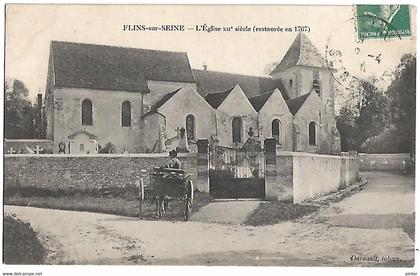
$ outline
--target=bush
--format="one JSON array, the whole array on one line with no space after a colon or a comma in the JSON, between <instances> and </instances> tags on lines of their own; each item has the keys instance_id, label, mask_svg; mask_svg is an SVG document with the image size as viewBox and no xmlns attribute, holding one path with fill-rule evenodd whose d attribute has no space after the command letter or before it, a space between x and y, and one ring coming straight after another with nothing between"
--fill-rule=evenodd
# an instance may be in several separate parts
<instances>
[{"instance_id":1,"label":"bush","mask_svg":"<svg viewBox=\"0 0 420 276\"><path fill-rule=\"evenodd\" d=\"M402 144L402 140L399 133L397 129L393 128L386 128L383 132L376 136L368 138L361 146L362 152L371 153L397 153L401 152Z\"/></svg>"},{"instance_id":2,"label":"bush","mask_svg":"<svg viewBox=\"0 0 420 276\"><path fill-rule=\"evenodd\" d=\"M46 251L38 239L36 233L29 224L10 216L4 216L4 221L3 228L4 234L3 261L7 264L42 264L46 255Z\"/></svg>"},{"instance_id":3,"label":"bush","mask_svg":"<svg viewBox=\"0 0 420 276\"><path fill-rule=\"evenodd\" d=\"M110 142L106 143L103 147L99 146L99 148L98 153L105 154L112 154L116 153L116 146Z\"/></svg>"}]
</instances>

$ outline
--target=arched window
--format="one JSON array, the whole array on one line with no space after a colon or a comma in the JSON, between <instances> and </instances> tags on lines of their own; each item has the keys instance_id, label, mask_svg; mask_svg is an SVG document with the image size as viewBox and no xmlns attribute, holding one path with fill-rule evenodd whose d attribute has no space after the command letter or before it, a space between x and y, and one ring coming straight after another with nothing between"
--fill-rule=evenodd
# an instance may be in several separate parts
<instances>
[{"instance_id":1,"label":"arched window","mask_svg":"<svg viewBox=\"0 0 420 276\"><path fill-rule=\"evenodd\" d=\"M316 126L315 122L311 122L309 125L309 145L316 145Z\"/></svg>"},{"instance_id":2,"label":"arched window","mask_svg":"<svg viewBox=\"0 0 420 276\"><path fill-rule=\"evenodd\" d=\"M122 121L122 126L125 127L130 127L131 125L131 105L129 101L124 101L122 104L122 117L121 115Z\"/></svg>"},{"instance_id":3,"label":"arched window","mask_svg":"<svg viewBox=\"0 0 420 276\"><path fill-rule=\"evenodd\" d=\"M320 94L321 88L320 83L318 79L314 79L313 82L313 88L318 95L320 96Z\"/></svg>"},{"instance_id":4,"label":"arched window","mask_svg":"<svg viewBox=\"0 0 420 276\"><path fill-rule=\"evenodd\" d=\"M92 103L89 99L85 99L82 103L82 125L92 125Z\"/></svg>"},{"instance_id":5,"label":"arched window","mask_svg":"<svg viewBox=\"0 0 420 276\"><path fill-rule=\"evenodd\" d=\"M186 124L187 140L189 141L194 140L196 139L195 130L195 124L196 124L194 115L190 114L186 116Z\"/></svg>"},{"instance_id":6,"label":"arched window","mask_svg":"<svg viewBox=\"0 0 420 276\"><path fill-rule=\"evenodd\" d=\"M238 142L242 142L242 119L239 117L234 117L232 121L232 139L234 143Z\"/></svg>"},{"instance_id":7,"label":"arched window","mask_svg":"<svg viewBox=\"0 0 420 276\"><path fill-rule=\"evenodd\" d=\"M278 119L274 119L272 122L272 137L276 138L277 142L277 144L281 144L281 123Z\"/></svg>"},{"instance_id":8,"label":"arched window","mask_svg":"<svg viewBox=\"0 0 420 276\"><path fill-rule=\"evenodd\" d=\"M82 153L84 152L84 144L80 144L79 148L79 152Z\"/></svg>"}]
</instances>

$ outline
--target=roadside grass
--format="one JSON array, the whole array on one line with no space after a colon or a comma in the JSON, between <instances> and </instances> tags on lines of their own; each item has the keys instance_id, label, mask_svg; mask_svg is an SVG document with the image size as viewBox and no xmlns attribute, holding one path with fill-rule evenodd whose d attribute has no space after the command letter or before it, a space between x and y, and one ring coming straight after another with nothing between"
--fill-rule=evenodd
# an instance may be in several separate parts
<instances>
[{"instance_id":1,"label":"roadside grass","mask_svg":"<svg viewBox=\"0 0 420 276\"><path fill-rule=\"evenodd\" d=\"M415 241L415 212L413 212L409 217L409 218L404 221L402 225L403 231L406 232L409 237L414 241Z\"/></svg>"},{"instance_id":2,"label":"roadside grass","mask_svg":"<svg viewBox=\"0 0 420 276\"><path fill-rule=\"evenodd\" d=\"M272 225L284 221L294 220L314 212L318 210L320 207L316 205L301 204L297 204L287 203L275 201L269 202L262 202L255 211L248 216L244 223L246 225L257 226L268 225Z\"/></svg>"},{"instance_id":3,"label":"roadside grass","mask_svg":"<svg viewBox=\"0 0 420 276\"><path fill-rule=\"evenodd\" d=\"M32 228L29 223L26 223L18 219L11 216L4 215L3 228L3 262L6 264L43 264L46 254L46 250L37 238L37 233Z\"/></svg>"},{"instance_id":4,"label":"roadside grass","mask_svg":"<svg viewBox=\"0 0 420 276\"><path fill-rule=\"evenodd\" d=\"M139 217L139 201L133 198L107 197L102 198L90 196L84 196L79 194L74 196L52 197L26 197L18 195L10 196L5 198L4 204L10 205L27 206L43 208L64 210L93 212L132 217ZM170 211L163 215L162 220L184 220L184 205L182 201L176 200L169 203ZM207 194L196 191L194 194L192 213L196 212L202 207L210 202L210 198ZM155 219L156 215L156 208L153 200L146 200L143 205L143 219Z\"/></svg>"}]
</instances>

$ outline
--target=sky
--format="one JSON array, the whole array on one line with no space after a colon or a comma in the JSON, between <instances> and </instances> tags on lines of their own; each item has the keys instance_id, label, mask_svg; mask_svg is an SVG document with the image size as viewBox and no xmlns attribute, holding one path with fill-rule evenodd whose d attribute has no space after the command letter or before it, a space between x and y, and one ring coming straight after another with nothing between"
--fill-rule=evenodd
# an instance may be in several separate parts
<instances>
[{"instance_id":1,"label":"sky","mask_svg":"<svg viewBox=\"0 0 420 276\"><path fill-rule=\"evenodd\" d=\"M149 32L139 31L133 32L123 31L123 25L132 24L143 24L149 26L159 26L165 24L183 24L187 28L194 28L198 25L237 27L237 26L282 27L309 26L311 31L305 33L324 57L327 44L330 49L340 49L343 56L340 63L353 74L365 77L378 77L385 71L390 71L397 65L402 54L410 52L415 54L415 9L411 8L412 37L385 41L381 40L366 40L361 44L356 42L354 11L353 6L327 6L229 5L210 6L174 5L170 6L140 5L8 5L6 11L5 79L21 79L30 90L30 98L34 99L37 93L44 92L48 67L49 45L52 40L66 41L151 49L187 52L192 68L202 69L204 62L210 70L252 75L263 75L268 65L280 61L298 32L199 32L195 31L175 32ZM379 64L368 56L376 56L381 53L381 60ZM360 71L360 65L364 60L367 65L365 73ZM357 46L359 50L357 56L354 51Z\"/></svg>"}]
</instances>

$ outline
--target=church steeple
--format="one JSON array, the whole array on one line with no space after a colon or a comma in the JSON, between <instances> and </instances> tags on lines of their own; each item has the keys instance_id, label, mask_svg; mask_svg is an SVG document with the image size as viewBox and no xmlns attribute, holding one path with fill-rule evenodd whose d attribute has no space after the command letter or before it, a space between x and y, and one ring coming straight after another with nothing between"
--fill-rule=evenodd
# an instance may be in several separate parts
<instances>
[{"instance_id":1,"label":"church steeple","mask_svg":"<svg viewBox=\"0 0 420 276\"><path fill-rule=\"evenodd\" d=\"M325 60L317 49L312 43L307 36L303 33L299 33L284 56L280 63L269 75L273 76L291 67L296 66L305 66L323 68L327 67Z\"/></svg>"}]
</instances>

